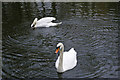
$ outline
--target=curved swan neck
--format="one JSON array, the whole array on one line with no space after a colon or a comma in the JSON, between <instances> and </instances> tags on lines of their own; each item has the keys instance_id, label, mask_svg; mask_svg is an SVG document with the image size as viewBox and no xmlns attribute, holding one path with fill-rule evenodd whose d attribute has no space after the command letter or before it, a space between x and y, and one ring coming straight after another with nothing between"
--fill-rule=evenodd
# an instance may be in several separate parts
<instances>
[{"instance_id":1,"label":"curved swan neck","mask_svg":"<svg viewBox=\"0 0 120 80\"><path fill-rule=\"evenodd\" d=\"M62 45L61 48L60 52L63 54L64 50L64 45Z\"/></svg>"},{"instance_id":2,"label":"curved swan neck","mask_svg":"<svg viewBox=\"0 0 120 80\"><path fill-rule=\"evenodd\" d=\"M58 71L62 72L63 70L63 58L64 46L62 46L60 52L60 56L58 68Z\"/></svg>"}]
</instances>

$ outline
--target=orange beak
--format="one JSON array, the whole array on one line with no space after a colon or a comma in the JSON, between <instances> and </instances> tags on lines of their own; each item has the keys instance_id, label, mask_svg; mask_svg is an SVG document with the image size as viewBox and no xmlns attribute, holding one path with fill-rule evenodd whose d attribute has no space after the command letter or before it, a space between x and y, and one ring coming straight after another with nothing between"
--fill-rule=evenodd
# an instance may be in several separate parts
<instances>
[{"instance_id":1,"label":"orange beak","mask_svg":"<svg viewBox=\"0 0 120 80\"><path fill-rule=\"evenodd\" d=\"M59 50L59 49L60 48L56 49L55 53L57 54Z\"/></svg>"}]
</instances>

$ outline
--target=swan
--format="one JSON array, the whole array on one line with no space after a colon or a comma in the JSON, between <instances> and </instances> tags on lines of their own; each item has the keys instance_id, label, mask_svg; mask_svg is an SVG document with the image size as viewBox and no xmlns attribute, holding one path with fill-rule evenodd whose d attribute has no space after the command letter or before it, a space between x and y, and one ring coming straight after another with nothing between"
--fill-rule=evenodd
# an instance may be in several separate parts
<instances>
[{"instance_id":1,"label":"swan","mask_svg":"<svg viewBox=\"0 0 120 80\"><path fill-rule=\"evenodd\" d=\"M64 45L62 43L58 43L57 46L55 53L56 53L60 52L60 56L59 54L57 61L56 59L55 67L57 68L57 72L60 73L64 72L73 68L77 65L77 55L76 57L77 53L74 49L75 48L71 48L68 52L64 52Z\"/></svg>"},{"instance_id":2,"label":"swan","mask_svg":"<svg viewBox=\"0 0 120 80\"><path fill-rule=\"evenodd\" d=\"M62 23L63 22L56 23L50 22L57 19L53 17L43 17L45 18L41 18L39 21L38 18L35 18L32 24L31 25L32 28L41 27L45 27L56 26Z\"/></svg>"}]
</instances>

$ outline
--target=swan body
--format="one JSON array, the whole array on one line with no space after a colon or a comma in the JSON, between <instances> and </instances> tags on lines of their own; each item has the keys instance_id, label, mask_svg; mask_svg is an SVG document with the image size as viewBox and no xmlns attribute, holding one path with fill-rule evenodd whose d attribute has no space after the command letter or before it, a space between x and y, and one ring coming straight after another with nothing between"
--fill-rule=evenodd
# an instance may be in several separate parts
<instances>
[{"instance_id":1,"label":"swan body","mask_svg":"<svg viewBox=\"0 0 120 80\"><path fill-rule=\"evenodd\" d=\"M63 22L57 23L53 23L52 21L57 19L53 17L43 17L45 18L41 18L39 21L38 18L35 18L32 24L31 25L32 28L41 27L45 27L56 26L62 23Z\"/></svg>"},{"instance_id":2,"label":"swan body","mask_svg":"<svg viewBox=\"0 0 120 80\"><path fill-rule=\"evenodd\" d=\"M74 49L75 48L71 48L68 52L64 52L64 45L61 43L60 42L57 46L56 52L54 53L58 53L59 50L60 52L60 54L57 60L56 59L55 67L57 68L57 72L61 72L59 73L64 72L73 68L77 65L77 55L76 57L77 53Z\"/></svg>"}]
</instances>

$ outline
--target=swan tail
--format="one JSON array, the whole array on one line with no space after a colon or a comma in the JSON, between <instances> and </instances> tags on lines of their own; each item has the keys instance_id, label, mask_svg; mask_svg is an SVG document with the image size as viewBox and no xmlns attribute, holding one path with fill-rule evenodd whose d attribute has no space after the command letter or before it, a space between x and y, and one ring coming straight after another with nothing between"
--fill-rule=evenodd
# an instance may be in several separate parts
<instances>
[{"instance_id":1,"label":"swan tail","mask_svg":"<svg viewBox=\"0 0 120 80\"><path fill-rule=\"evenodd\" d=\"M59 25L63 23L61 22L58 23Z\"/></svg>"}]
</instances>

